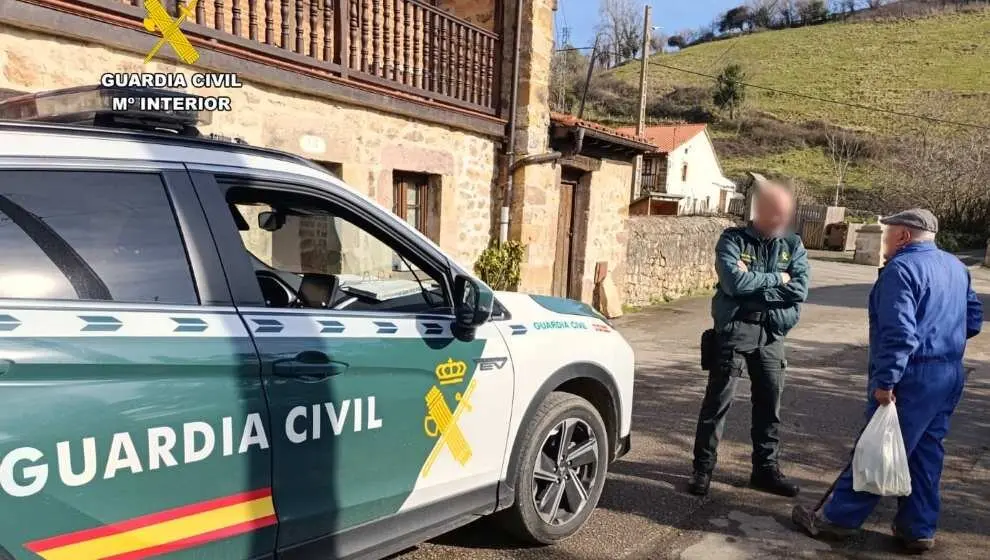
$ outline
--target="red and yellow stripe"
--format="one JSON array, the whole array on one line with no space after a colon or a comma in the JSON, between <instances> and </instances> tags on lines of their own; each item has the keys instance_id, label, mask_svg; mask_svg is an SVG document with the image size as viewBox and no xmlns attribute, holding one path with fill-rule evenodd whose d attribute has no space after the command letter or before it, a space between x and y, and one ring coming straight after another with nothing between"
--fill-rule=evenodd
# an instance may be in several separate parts
<instances>
[{"instance_id":1,"label":"red and yellow stripe","mask_svg":"<svg viewBox=\"0 0 990 560\"><path fill-rule=\"evenodd\" d=\"M222 539L250 532L277 523L270 488L253 491L180 507L112 524L27 543L24 547L47 560L136 560L185 549Z\"/></svg>"}]
</instances>

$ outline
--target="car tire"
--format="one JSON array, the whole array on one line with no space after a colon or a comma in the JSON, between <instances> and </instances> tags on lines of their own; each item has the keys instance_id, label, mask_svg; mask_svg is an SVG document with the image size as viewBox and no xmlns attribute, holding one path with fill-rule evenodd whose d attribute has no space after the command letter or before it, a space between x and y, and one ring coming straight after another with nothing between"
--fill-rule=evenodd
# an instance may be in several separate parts
<instances>
[{"instance_id":1,"label":"car tire","mask_svg":"<svg viewBox=\"0 0 990 560\"><path fill-rule=\"evenodd\" d=\"M597 505L604 485L609 459L607 431L601 416L590 402L573 394L555 392L547 396L523 430L516 472L510 474L514 479L514 504L500 515L503 527L523 541L538 544L553 544L574 534L582 527ZM560 453L559 441L565 439L567 453Z\"/></svg>"}]
</instances>

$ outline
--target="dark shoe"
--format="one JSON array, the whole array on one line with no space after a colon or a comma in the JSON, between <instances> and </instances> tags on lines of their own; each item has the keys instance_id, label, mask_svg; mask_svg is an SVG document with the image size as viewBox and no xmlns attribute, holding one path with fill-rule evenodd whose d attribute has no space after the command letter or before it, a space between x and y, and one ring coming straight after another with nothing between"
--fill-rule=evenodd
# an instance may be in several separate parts
<instances>
[{"instance_id":1,"label":"dark shoe","mask_svg":"<svg viewBox=\"0 0 990 560\"><path fill-rule=\"evenodd\" d=\"M854 534L856 530L839 527L829 522L819 513L808 509L800 505L796 505L792 511L792 521L805 533L814 538L842 539L850 536Z\"/></svg>"},{"instance_id":2,"label":"dark shoe","mask_svg":"<svg viewBox=\"0 0 990 560\"><path fill-rule=\"evenodd\" d=\"M800 490L799 486L788 481L778 467L773 467L764 469L756 470L752 473L750 480L750 486L756 489L764 491L769 493L787 497L794 497L798 495Z\"/></svg>"},{"instance_id":3,"label":"dark shoe","mask_svg":"<svg viewBox=\"0 0 990 560\"><path fill-rule=\"evenodd\" d=\"M905 535L897 530L896 526L892 526L892 532L900 547L902 552L909 554L923 554L934 548L934 538L912 538Z\"/></svg>"},{"instance_id":4,"label":"dark shoe","mask_svg":"<svg viewBox=\"0 0 990 560\"><path fill-rule=\"evenodd\" d=\"M688 487L689 493L699 496L706 496L709 490L711 479L711 474L706 472L696 471L692 475Z\"/></svg>"}]
</instances>

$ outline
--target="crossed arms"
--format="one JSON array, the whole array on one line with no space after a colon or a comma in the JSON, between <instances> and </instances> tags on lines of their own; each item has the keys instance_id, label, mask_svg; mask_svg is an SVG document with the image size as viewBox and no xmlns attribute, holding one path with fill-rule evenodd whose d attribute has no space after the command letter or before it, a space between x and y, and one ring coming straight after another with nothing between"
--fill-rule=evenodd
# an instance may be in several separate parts
<instances>
[{"instance_id":1,"label":"crossed arms","mask_svg":"<svg viewBox=\"0 0 990 560\"><path fill-rule=\"evenodd\" d=\"M721 288L729 297L740 298L751 297L772 305L777 304L791 305L805 301L808 295L809 269L806 250L800 241L792 254L787 269L782 272L765 272L751 271L741 261L742 248L737 241L729 236L723 235L716 246L716 271Z\"/></svg>"}]
</instances>

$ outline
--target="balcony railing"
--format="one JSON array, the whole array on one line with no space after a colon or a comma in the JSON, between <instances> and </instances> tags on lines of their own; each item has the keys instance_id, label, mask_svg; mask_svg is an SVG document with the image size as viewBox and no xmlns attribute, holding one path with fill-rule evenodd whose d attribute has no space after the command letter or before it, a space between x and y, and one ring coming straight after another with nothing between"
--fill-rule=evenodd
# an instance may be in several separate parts
<instances>
[{"instance_id":1,"label":"balcony railing","mask_svg":"<svg viewBox=\"0 0 990 560\"><path fill-rule=\"evenodd\" d=\"M182 30L186 35L200 36L218 44L226 51L242 51L355 81L381 86L435 101L493 115L497 108L501 43L499 35L462 20L421 0L199 0L194 7L194 23L183 23ZM130 15L144 17L143 0L80 0L81 3L105 7L109 4L120 6ZM181 0L160 0L172 14L179 14Z\"/></svg>"}]
</instances>

